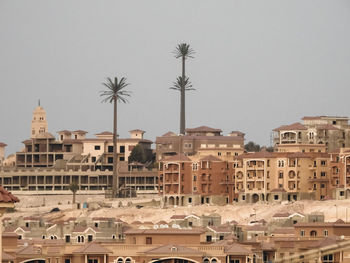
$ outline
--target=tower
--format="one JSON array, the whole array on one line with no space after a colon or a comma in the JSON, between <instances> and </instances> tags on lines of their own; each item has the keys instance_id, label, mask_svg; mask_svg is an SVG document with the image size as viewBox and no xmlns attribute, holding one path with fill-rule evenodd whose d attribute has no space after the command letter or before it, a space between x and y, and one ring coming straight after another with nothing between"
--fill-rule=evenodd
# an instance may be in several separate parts
<instances>
[{"instance_id":1,"label":"tower","mask_svg":"<svg viewBox=\"0 0 350 263\"><path fill-rule=\"evenodd\" d=\"M48 126L46 118L46 112L42 106L40 106L40 99L38 105L35 109L34 108L32 121L31 128L31 138L35 138L39 133L43 133L48 131Z\"/></svg>"}]
</instances>

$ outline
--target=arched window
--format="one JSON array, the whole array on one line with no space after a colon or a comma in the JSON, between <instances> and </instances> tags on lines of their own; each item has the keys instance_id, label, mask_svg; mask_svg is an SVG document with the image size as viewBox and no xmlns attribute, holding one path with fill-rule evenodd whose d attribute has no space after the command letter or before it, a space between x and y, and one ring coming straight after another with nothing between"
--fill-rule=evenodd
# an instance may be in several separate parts
<instances>
[{"instance_id":1,"label":"arched window","mask_svg":"<svg viewBox=\"0 0 350 263\"><path fill-rule=\"evenodd\" d=\"M84 243L84 236L80 235L77 237L77 242L80 243Z\"/></svg>"},{"instance_id":2,"label":"arched window","mask_svg":"<svg viewBox=\"0 0 350 263\"><path fill-rule=\"evenodd\" d=\"M312 237L316 237L317 235L317 231L313 230L311 231L310 232L310 236Z\"/></svg>"},{"instance_id":3,"label":"arched window","mask_svg":"<svg viewBox=\"0 0 350 263\"><path fill-rule=\"evenodd\" d=\"M131 263L132 262L131 258L126 258L125 261L125 263Z\"/></svg>"},{"instance_id":4,"label":"arched window","mask_svg":"<svg viewBox=\"0 0 350 263\"><path fill-rule=\"evenodd\" d=\"M117 261L117 263L123 263L124 262L123 258L118 258Z\"/></svg>"},{"instance_id":5,"label":"arched window","mask_svg":"<svg viewBox=\"0 0 350 263\"><path fill-rule=\"evenodd\" d=\"M212 258L211 261L211 263L217 263L218 262L216 258Z\"/></svg>"},{"instance_id":6,"label":"arched window","mask_svg":"<svg viewBox=\"0 0 350 263\"><path fill-rule=\"evenodd\" d=\"M203 263L210 263L210 260L208 258L204 258L203 261Z\"/></svg>"}]
</instances>

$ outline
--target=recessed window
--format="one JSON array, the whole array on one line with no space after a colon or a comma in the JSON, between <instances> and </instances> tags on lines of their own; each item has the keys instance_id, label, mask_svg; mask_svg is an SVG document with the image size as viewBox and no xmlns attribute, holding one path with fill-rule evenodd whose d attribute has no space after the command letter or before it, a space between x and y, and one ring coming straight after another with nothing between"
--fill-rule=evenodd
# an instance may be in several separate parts
<instances>
[{"instance_id":1,"label":"recessed window","mask_svg":"<svg viewBox=\"0 0 350 263\"><path fill-rule=\"evenodd\" d=\"M94 148L96 150L100 150L101 149L100 145L95 145Z\"/></svg>"}]
</instances>

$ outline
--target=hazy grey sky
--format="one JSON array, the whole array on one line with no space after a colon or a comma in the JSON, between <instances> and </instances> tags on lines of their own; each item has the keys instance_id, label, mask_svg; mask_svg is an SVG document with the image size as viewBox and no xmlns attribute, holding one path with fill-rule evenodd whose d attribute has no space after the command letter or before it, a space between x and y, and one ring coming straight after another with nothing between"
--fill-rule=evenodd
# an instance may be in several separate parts
<instances>
[{"instance_id":1,"label":"hazy grey sky","mask_svg":"<svg viewBox=\"0 0 350 263\"><path fill-rule=\"evenodd\" d=\"M119 107L119 132L122 137L129 136L128 131L137 128L145 129L147 138L152 140L170 130L179 132L179 93L168 88L181 71L180 61L175 59L171 52L179 42L189 42L196 52L195 58L188 61L187 71L197 91L187 93L187 127L206 125L223 129L224 133L234 130L245 132L247 141L253 140L261 144L269 144L271 130L280 125L295 122L305 115L350 115L350 1L261 0L251 1L244 0L210 1L199 0L119 1L26 1L1 0L0 5L0 140L8 144L7 154L20 150L24 139L29 138L32 113L40 97L42 106L46 109L50 132L56 135L56 131L81 129L89 131L89 136L104 130L112 130L112 105L101 104L98 92L103 89L102 83L106 77L125 76L131 84L129 89L133 92L130 103Z\"/></svg>"}]
</instances>

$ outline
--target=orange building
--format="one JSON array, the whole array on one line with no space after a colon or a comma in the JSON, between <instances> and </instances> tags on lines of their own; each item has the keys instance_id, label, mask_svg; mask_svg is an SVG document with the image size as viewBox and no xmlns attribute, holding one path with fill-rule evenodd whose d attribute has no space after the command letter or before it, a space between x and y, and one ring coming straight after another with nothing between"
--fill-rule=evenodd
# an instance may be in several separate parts
<instances>
[{"instance_id":1,"label":"orange building","mask_svg":"<svg viewBox=\"0 0 350 263\"><path fill-rule=\"evenodd\" d=\"M233 171L232 166L229 166L227 161L223 161L216 157L211 155L202 157L198 156L186 156L181 154L169 157L160 162L159 173L159 192L165 205L175 205L202 204L206 203L211 204L223 204L232 202L234 194L232 186L233 185L232 176Z\"/></svg>"}]
</instances>

